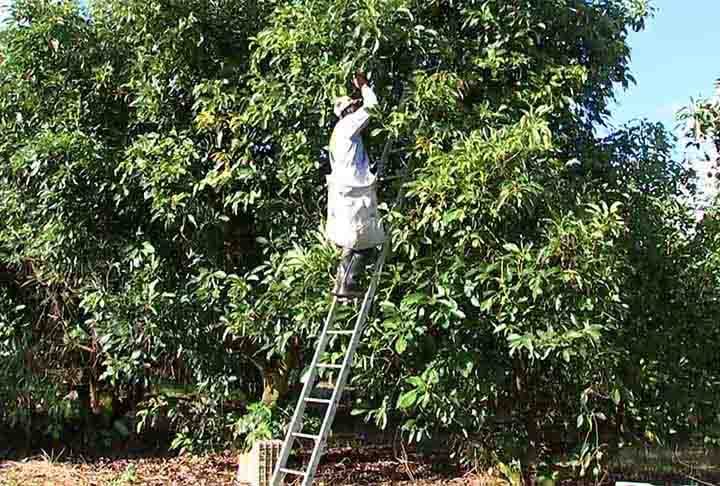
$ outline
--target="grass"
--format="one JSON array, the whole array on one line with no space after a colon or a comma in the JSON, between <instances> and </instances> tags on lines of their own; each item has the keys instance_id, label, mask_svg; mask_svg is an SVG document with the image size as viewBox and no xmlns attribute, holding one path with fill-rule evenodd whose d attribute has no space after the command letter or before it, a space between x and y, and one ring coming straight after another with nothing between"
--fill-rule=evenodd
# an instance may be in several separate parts
<instances>
[{"instance_id":1,"label":"grass","mask_svg":"<svg viewBox=\"0 0 720 486\"><path fill-rule=\"evenodd\" d=\"M41 452L42 459L46 462L50 464L55 464L59 462L62 458L65 453L66 449L64 448L58 452L55 451L55 449L51 449L49 453L43 449Z\"/></svg>"}]
</instances>

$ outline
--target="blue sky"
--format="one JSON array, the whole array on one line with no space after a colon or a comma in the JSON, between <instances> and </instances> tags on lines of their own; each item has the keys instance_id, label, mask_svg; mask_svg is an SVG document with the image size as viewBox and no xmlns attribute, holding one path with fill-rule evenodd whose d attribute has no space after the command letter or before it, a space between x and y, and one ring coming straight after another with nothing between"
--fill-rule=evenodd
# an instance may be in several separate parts
<instances>
[{"instance_id":1,"label":"blue sky","mask_svg":"<svg viewBox=\"0 0 720 486\"><path fill-rule=\"evenodd\" d=\"M632 50L631 69L638 83L625 91L618 90L616 103L613 109L613 124L617 126L634 119L643 118L662 122L680 138L674 155L679 159L686 157L699 176L698 181L701 197L700 206L706 205L718 191L716 180L706 177L711 164L692 152L685 153L681 127L677 130L676 114L679 109L690 104L692 98L711 96L714 92L714 83L720 76L720 28L717 23L720 18L720 0L652 0L657 10L644 31L631 35L630 44Z\"/></svg>"},{"instance_id":2,"label":"blue sky","mask_svg":"<svg viewBox=\"0 0 720 486\"><path fill-rule=\"evenodd\" d=\"M619 125L634 118L645 118L662 121L672 130L675 126L674 116L677 110L689 104L691 97L708 96L713 93L714 81L720 78L720 25L720 0L652 0L658 10L644 31L632 35L630 42L632 52L631 69L638 83L625 91L619 91L617 104L614 109L614 121Z\"/></svg>"}]
</instances>

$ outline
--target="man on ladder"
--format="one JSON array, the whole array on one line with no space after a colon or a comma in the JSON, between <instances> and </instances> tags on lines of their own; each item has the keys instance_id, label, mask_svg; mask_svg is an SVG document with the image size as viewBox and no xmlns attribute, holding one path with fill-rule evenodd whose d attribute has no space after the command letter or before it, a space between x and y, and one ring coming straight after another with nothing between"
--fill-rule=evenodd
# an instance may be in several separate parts
<instances>
[{"instance_id":1,"label":"man on ladder","mask_svg":"<svg viewBox=\"0 0 720 486\"><path fill-rule=\"evenodd\" d=\"M343 254L337 273L333 294L344 299L362 296L364 292L359 281L366 266L375 254L375 249L385 241L384 231L378 216L377 205L376 176L370 171L370 160L363 143L362 135L371 116L370 111L377 103L377 98L364 73L357 73L352 83L361 91L362 99L353 99L345 95L335 100L334 111L339 120L333 131L329 147L332 173L327 176L328 190L328 209L326 233L328 239L343 249Z\"/></svg>"},{"instance_id":2,"label":"man on ladder","mask_svg":"<svg viewBox=\"0 0 720 486\"><path fill-rule=\"evenodd\" d=\"M363 144L362 135L370 116L369 110L377 104L377 100L364 75L356 74L353 84L362 91L363 101L345 97L335 101L335 113L340 119L333 132L330 145L332 172L327 178L329 194L327 235L330 240L345 250L340 264L332 302L304 382L271 482L271 486L281 486L286 475L302 477L302 486L311 486L334 420L342 394L350 373L354 356L365 328L384 263L390 250L390 242L386 240L377 212L376 177L370 170L369 158ZM375 255L375 247L382 244L383 248L375 262L373 272L352 329L336 326L338 303L352 304L363 292L359 279L368 259ZM299 439L313 442L313 449L306 466L300 469L288 469L288 462L294 442ZM324 407L325 411L318 435L306 433L303 428L305 409L308 404ZM331 372L335 376L331 399L314 396L316 378L321 370ZM331 339L349 338L340 364L331 356L331 362L324 361L328 358L326 351ZM379 165L386 163L391 144L388 140ZM402 203L402 194L397 201Z\"/></svg>"}]
</instances>

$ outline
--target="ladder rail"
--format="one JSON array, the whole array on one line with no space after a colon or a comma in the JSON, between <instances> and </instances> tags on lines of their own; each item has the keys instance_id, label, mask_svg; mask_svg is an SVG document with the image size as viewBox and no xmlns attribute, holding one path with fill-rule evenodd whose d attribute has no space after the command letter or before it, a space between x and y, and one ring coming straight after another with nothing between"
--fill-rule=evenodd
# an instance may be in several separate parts
<instances>
[{"instance_id":1,"label":"ladder rail","mask_svg":"<svg viewBox=\"0 0 720 486\"><path fill-rule=\"evenodd\" d=\"M274 486L281 486L283 478L285 474L282 470L285 466L289 458L294 442L294 433L299 432L298 425L301 425L307 403L306 400L310 395L315 385L314 383L317 376L318 370L317 366L326 348L329 341L329 337L328 332L335 320L337 313L337 298L333 298L329 312L324 324L309 370L306 381L303 386L303 388L288 429L281 453L277 463L271 484Z\"/></svg>"},{"instance_id":2,"label":"ladder rail","mask_svg":"<svg viewBox=\"0 0 720 486\"><path fill-rule=\"evenodd\" d=\"M365 295L361 309L356 321L353 334L345 355L341 370L334 386L331 401L327 408L319 434L320 439L316 442L306 471L306 475L301 486L311 486L328 437L346 384L352 367L356 351L360 343L374 298L381 273L389 250L390 243L388 239L383 245L383 249L375 265L374 273L368 289Z\"/></svg>"}]
</instances>

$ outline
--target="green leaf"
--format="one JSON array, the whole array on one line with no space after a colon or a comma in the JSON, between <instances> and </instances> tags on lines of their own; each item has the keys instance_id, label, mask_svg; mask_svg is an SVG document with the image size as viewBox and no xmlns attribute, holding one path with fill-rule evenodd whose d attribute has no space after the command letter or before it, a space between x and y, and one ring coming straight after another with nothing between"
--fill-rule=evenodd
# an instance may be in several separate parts
<instances>
[{"instance_id":1,"label":"green leaf","mask_svg":"<svg viewBox=\"0 0 720 486\"><path fill-rule=\"evenodd\" d=\"M423 379L421 377L417 376L410 376L406 381L410 384L417 388L423 388L425 387L425 383Z\"/></svg>"},{"instance_id":2,"label":"green leaf","mask_svg":"<svg viewBox=\"0 0 720 486\"><path fill-rule=\"evenodd\" d=\"M464 210L460 209L459 209L452 211L448 212L443 216L442 220L443 224L447 225L456 220L461 219L464 217Z\"/></svg>"},{"instance_id":3,"label":"green leaf","mask_svg":"<svg viewBox=\"0 0 720 486\"><path fill-rule=\"evenodd\" d=\"M410 390L399 397L397 404L397 408L402 410L406 410L414 406L417 400L417 390Z\"/></svg>"},{"instance_id":4,"label":"green leaf","mask_svg":"<svg viewBox=\"0 0 720 486\"><path fill-rule=\"evenodd\" d=\"M415 293L411 294L403 299L402 303L408 306L416 305L416 304L427 301L427 295L420 292Z\"/></svg>"},{"instance_id":5,"label":"green leaf","mask_svg":"<svg viewBox=\"0 0 720 486\"><path fill-rule=\"evenodd\" d=\"M474 369L475 365L471 360L468 360L465 364L464 368L462 370L462 374L465 378L469 378L471 375Z\"/></svg>"},{"instance_id":6,"label":"green leaf","mask_svg":"<svg viewBox=\"0 0 720 486\"><path fill-rule=\"evenodd\" d=\"M480 308L481 311L486 312L490 311L490 310L494 304L494 300L493 298L489 298L489 299L484 300L481 305Z\"/></svg>"},{"instance_id":7,"label":"green leaf","mask_svg":"<svg viewBox=\"0 0 720 486\"><path fill-rule=\"evenodd\" d=\"M401 337L397 339L395 344L395 348L398 354L403 354L407 348L408 344L405 338Z\"/></svg>"}]
</instances>

